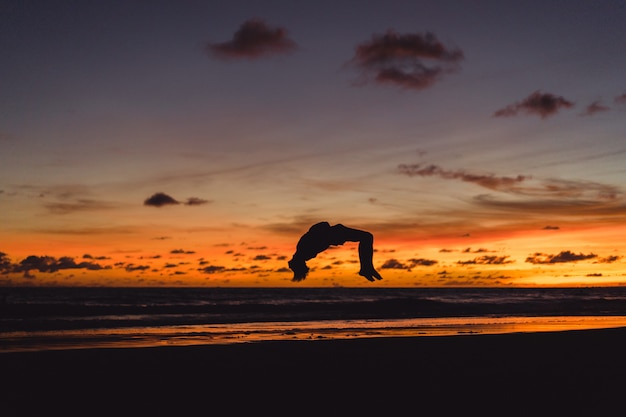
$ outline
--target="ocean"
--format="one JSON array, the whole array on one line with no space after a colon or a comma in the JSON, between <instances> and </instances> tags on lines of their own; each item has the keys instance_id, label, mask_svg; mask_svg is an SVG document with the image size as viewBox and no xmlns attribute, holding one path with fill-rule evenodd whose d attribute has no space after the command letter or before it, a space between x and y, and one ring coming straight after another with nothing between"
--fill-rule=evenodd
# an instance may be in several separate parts
<instances>
[{"instance_id":1,"label":"ocean","mask_svg":"<svg viewBox=\"0 0 626 417\"><path fill-rule=\"evenodd\" d=\"M87 348L168 346L177 345L249 343L271 340L316 340L346 338L456 335L569 330L626 326L626 287L600 288L284 288L0 288L0 352Z\"/></svg>"}]
</instances>

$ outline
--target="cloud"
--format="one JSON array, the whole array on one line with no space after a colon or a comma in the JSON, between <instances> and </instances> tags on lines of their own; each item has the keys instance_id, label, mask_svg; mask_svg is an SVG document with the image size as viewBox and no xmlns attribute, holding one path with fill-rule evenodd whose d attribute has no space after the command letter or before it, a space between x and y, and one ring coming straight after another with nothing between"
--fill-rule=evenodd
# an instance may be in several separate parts
<instances>
[{"instance_id":1,"label":"cloud","mask_svg":"<svg viewBox=\"0 0 626 417\"><path fill-rule=\"evenodd\" d=\"M145 206L162 207L168 205L174 205L181 204L176 200L167 194L160 192L154 194L150 197L143 201Z\"/></svg>"},{"instance_id":2,"label":"cloud","mask_svg":"<svg viewBox=\"0 0 626 417\"><path fill-rule=\"evenodd\" d=\"M423 266L431 266L437 264L438 262L437 260L433 260L421 258L412 258L408 260L410 267Z\"/></svg>"},{"instance_id":3,"label":"cloud","mask_svg":"<svg viewBox=\"0 0 626 417\"><path fill-rule=\"evenodd\" d=\"M398 173L411 177L437 177L448 180L458 180L475 184L487 189L508 193L512 198L498 199L488 194L482 194L474 197L474 203L481 205L501 208L520 209L555 209L570 205L570 211L577 207L582 211L597 210L605 210L609 213L624 214L626 207L620 203L624 194L620 187L591 181L552 179L533 180L532 176L524 175L518 175L513 177L471 173L464 170L448 170L436 165L414 164L400 164L397 168ZM529 197L522 200L521 197Z\"/></svg>"},{"instance_id":4,"label":"cloud","mask_svg":"<svg viewBox=\"0 0 626 417\"><path fill-rule=\"evenodd\" d=\"M410 177L417 176L425 177L432 176L436 176L445 179L454 179L472 183L492 190L509 191L513 189L518 185L531 177L520 175L513 177L499 177L492 174L476 174L468 173L462 170L453 171L444 169L436 165L404 164L399 164L398 169L399 173L406 175Z\"/></svg>"},{"instance_id":5,"label":"cloud","mask_svg":"<svg viewBox=\"0 0 626 417\"><path fill-rule=\"evenodd\" d=\"M623 191L617 186L604 184L588 181L576 181L568 180L548 179L540 182L535 185L530 185L509 190L515 196L511 198L500 198L486 194L474 196L474 203L481 206L505 210L523 211L527 213L534 212L551 212L558 211L570 215L604 215L622 217L626 215L626 205L623 200Z\"/></svg>"},{"instance_id":6,"label":"cloud","mask_svg":"<svg viewBox=\"0 0 626 417\"><path fill-rule=\"evenodd\" d=\"M526 258L525 262L535 264L543 264L566 263L574 262L597 258L597 255L592 253L586 254L580 253L576 254L568 250L566 251L562 251L558 254L555 255L539 253L536 253Z\"/></svg>"},{"instance_id":7,"label":"cloud","mask_svg":"<svg viewBox=\"0 0 626 417\"><path fill-rule=\"evenodd\" d=\"M6 253L0 252L0 273L4 274L13 273L23 273L27 277L33 277L29 272L34 270L45 273L53 273L61 270L72 269L100 270L109 268L94 262L83 261L78 263L71 257L66 256L58 258L50 256L42 256L32 255L28 256L19 262L13 263Z\"/></svg>"},{"instance_id":8,"label":"cloud","mask_svg":"<svg viewBox=\"0 0 626 417\"><path fill-rule=\"evenodd\" d=\"M464 58L463 52L457 48L448 48L439 41L434 34L428 32L424 34L417 33L399 34L392 30L388 30L384 35L374 34L371 39L356 46L355 54L350 63L362 70L363 81L367 82L371 80L380 84L388 84L403 88L419 90L429 87L441 79L444 74L459 70L459 64Z\"/></svg>"},{"instance_id":9,"label":"cloud","mask_svg":"<svg viewBox=\"0 0 626 417\"><path fill-rule=\"evenodd\" d=\"M197 252L193 251L188 251L181 249L175 249L170 251L170 254L194 254Z\"/></svg>"},{"instance_id":10,"label":"cloud","mask_svg":"<svg viewBox=\"0 0 626 417\"><path fill-rule=\"evenodd\" d=\"M184 204L189 206L194 205L203 205L209 203L210 201L196 197L189 197Z\"/></svg>"},{"instance_id":11,"label":"cloud","mask_svg":"<svg viewBox=\"0 0 626 417\"><path fill-rule=\"evenodd\" d=\"M583 116L591 116L597 113L606 111L610 110L610 108L601 104L600 103L599 101L595 101L586 107L585 111L580 115Z\"/></svg>"},{"instance_id":12,"label":"cloud","mask_svg":"<svg viewBox=\"0 0 626 417\"><path fill-rule=\"evenodd\" d=\"M462 251L464 253L486 253L490 252L489 250L484 248L480 248L473 250L472 249L470 246Z\"/></svg>"},{"instance_id":13,"label":"cloud","mask_svg":"<svg viewBox=\"0 0 626 417\"><path fill-rule=\"evenodd\" d=\"M544 229L541 230L560 230L560 227L558 226L554 226L548 225L542 228Z\"/></svg>"},{"instance_id":14,"label":"cloud","mask_svg":"<svg viewBox=\"0 0 626 417\"><path fill-rule=\"evenodd\" d=\"M0 252L0 273L4 274L10 272L12 268L12 263L9 257L6 253L2 252Z\"/></svg>"},{"instance_id":15,"label":"cloud","mask_svg":"<svg viewBox=\"0 0 626 417\"><path fill-rule=\"evenodd\" d=\"M145 200L144 201L144 206L162 207L168 205L177 205L182 203L169 195L162 192L159 192L154 194ZM194 206L206 204L211 201L196 197L189 197L183 204L187 206Z\"/></svg>"},{"instance_id":16,"label":"cloud","mask_svg":"<svg viewBox=\"0 0 626 417\"><path fill-rule=\"evenodd\" d=\"M617 103L622 104L626 104L626 93L620 95L616 97L615 97L614 101Z\"/></svg>"},{"instance_id":17,"label":"cloud","mask_svg":"<svg viewBox=\"0 0 626 417\"><path fill-rule=\"evenodd\" d=\"M621 259L623 257L621 256L616 255L612 255L605 258L598 259L597 263L612 263L617 261Z\"/></svg>"},{"instance_id":18,"label":"cloud","mask_svg":"<svg viewBox=\"0 0 626 417\"><path fill-rule=\"evenodd\" d=\"M269 55L282 54L293 52L297 48L297 44L289 38L287 30L281 27L272 27L260 19L249 19L241 24L239 28L234 34L232 40L221 43L207 43L205 50L208 53L219 59L238 59L243 58L254 59Z\"/></svg>"},{"instance_id":19,"label":"cloud","mask_svg":"<svg viewBox=\"0 0 626 417\"><path fill-rule=\"evenodd\" d=\"M389 259L385 261L381 267L381 269L408 269L408 267L396 259Z\"/></svg>"},{"instance_id":20,"label":"cloud","mask_svg":"<svg viewBox=\"0 0 626 417\"><path fill-rule=\"evenodd\" d=\"M103 260L109 260L112 258L105 256L93 256L89 254L85 254L81 257L84 259L88 259Z\"/></svg>"},{"instance_id":21,"label":"cloud","mask_svg":"<svg viewBox=\"0 0 626 417\"><path fill-rule=\"evenodd\" d=\"M396 259L392 258L385 261L381 267L381 269L402 269L410 271L415 267L420 266L430 266L435 265L439 261L420 258L414 258L410 259L404 263L401 262Z\"/></svg>"},{"instance_id":22,"label":"cloud","mask_svg":"<svg viewBox=\"0 0 626 417\"><path fill-rule=\"evenodd\" d=\"M212 274L224 271L226 268L223 266L210 265L202 268L199 268L198 271L208 274Z\"/></svg>"},{"instance_id":23,"label":"cloud","mask_svg":"<svg viewBox=\"0 0 626 417\"><path fill-rule=\"evenodd\" d=\"M48 203L44 205L52 214L69 214L75 212L106 210L116 208L113 204L105 202L88 199L79 199L74 202L69 203L63 202Z\"/></svg>"},{"instance_id":24,"label":"cloud","mask_svg":"<svg viewBox=\"0 0 626 417\"><path fill-rule=\"evenodd\" d=\"M486 256L477 257L472 260L464 261L458 261L457 264L462 265L499 265L512 263L515 261L508 260L509 256L490 256L484 255Z\"/></svg>"},{"instance_id":25,"label":"cloud","mask_svg":"<svg viewBox=\"0 0 626 417\"><path fill-rule=\"evenodd\" d=\"M146 265L141 265L129 264L125 266L125 270L128 272L140 271L144 271L150 268L150 266Z\"/></svg>"},{"instance_id":26,"label":"cloud","mask_svg":"<svg viewBox=\"0 0 626 417\"><path fill-rule=\"evenodd\" d=\"M575 105L561 96L557 96L549 93L541 93L540 91L536 91L523 100L507 106L493 113L495 117L505 117L514 116L522 112L532 115L538 115L543 119L553 115L563 108L569 108Z\"/></svg>"}]
</instances>

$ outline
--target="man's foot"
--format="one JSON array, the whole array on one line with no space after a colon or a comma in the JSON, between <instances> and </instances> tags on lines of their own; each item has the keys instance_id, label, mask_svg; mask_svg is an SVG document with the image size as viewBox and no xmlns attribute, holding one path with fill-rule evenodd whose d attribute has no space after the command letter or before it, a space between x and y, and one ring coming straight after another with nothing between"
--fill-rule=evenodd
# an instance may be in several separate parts
<instances>
[{"instance_id":1,"label":"man's foot","mask_svg":"<svg viewBox=\"0 0 626 417\"><path fill-rule=\"evenodd\" d=\"M360 273L358 274L364 277L368 280L372 282L376 281L374 280L376 279L381 281L382 277L375 269L371 268L372 269L369 268L365 269L361 269Z\"/></svg>"}]
</instances>

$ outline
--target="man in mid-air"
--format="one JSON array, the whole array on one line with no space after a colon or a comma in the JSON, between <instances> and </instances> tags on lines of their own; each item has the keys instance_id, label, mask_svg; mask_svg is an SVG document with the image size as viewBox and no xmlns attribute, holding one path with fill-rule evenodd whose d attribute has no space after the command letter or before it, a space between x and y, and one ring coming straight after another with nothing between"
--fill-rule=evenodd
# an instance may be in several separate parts
<instances>
[{"instance_id":1,"label":"man in mid-air","mask_svg":"<svg viewBox=\"0 0 626 417\"><path fill-rule=\"evenodd\" d=\"M288 263L290 268L294 273L293 281L301 281L305 279L309 271L309 269L305 262L317 256L317 254L327 249L331 246L343 245L346 241L355 242L359 242L358 251L361 268L358 274L373 282L377 279L383 279L373 266L373 235L368 232L347 227L341 224L332 226L327 222L321 222L312 226L300 239L297 244L296 251L292 258Z\"/></svg>"}]
</instances>

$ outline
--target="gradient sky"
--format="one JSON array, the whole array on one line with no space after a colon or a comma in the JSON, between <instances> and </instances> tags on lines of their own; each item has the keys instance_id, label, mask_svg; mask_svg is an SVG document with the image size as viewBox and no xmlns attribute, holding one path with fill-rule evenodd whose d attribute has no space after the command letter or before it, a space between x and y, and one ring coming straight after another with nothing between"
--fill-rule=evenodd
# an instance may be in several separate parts
<instances>
[{"instance_id":1,"label":"gradient sky","mask_svg":"<svg viewBox=\"0 0 626 417\"><path fill-rule=\"evenodd\" d=\"M626 283L626 24L625 1L119 1L8 1L0 6L0 270L0 285L387 286L611 285ZM367 230L375 235L374 264L385 280L372 284L358 275L356 243L332 249L307 262L312 269L305 282L292 283L287 263L300 236L319 220Z\"/></svg>"}]
</instances>

